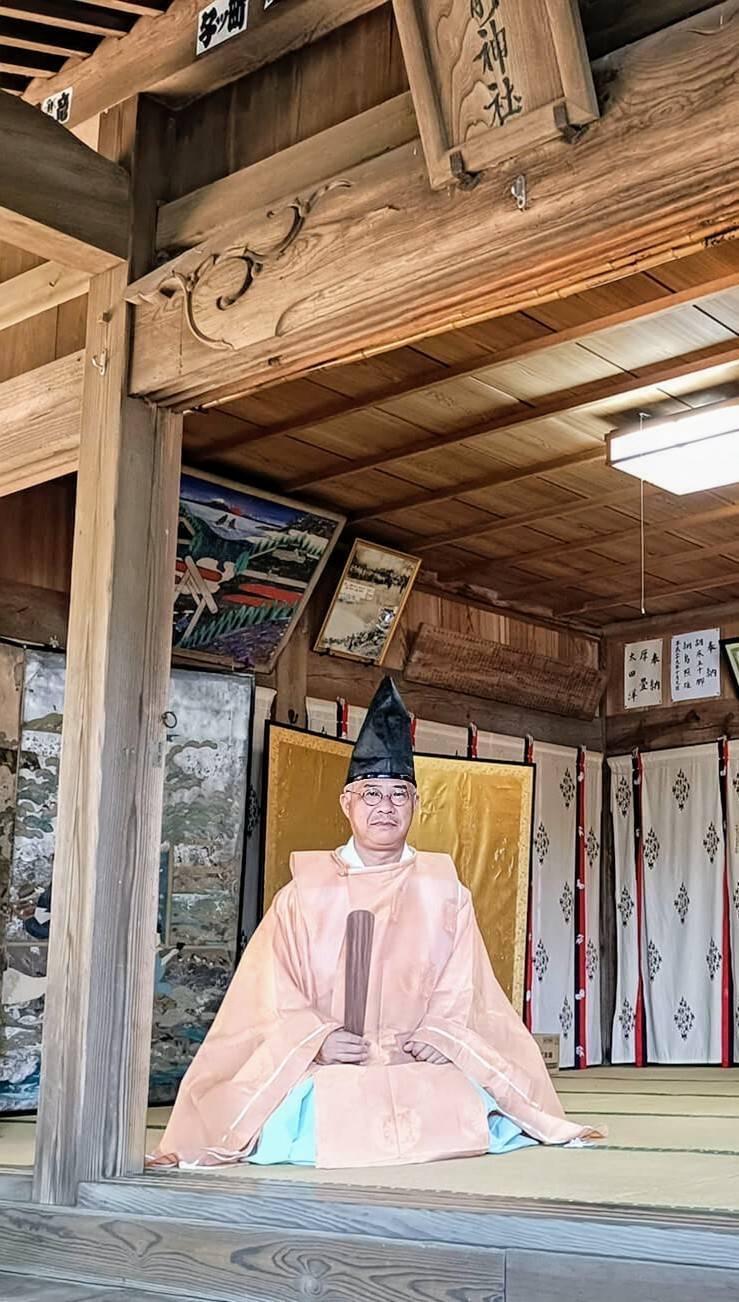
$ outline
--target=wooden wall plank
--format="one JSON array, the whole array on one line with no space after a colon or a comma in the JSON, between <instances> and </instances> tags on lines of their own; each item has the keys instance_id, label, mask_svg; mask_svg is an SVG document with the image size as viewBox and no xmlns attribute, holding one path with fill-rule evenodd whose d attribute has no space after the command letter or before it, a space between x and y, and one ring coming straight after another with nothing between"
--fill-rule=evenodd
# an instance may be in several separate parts
<instances>
[{"instance_id":1,"label":"wooden wall plank","mask_svg":"<svg viewBox=\"0 0 739 1302\"><path fill-rule=\"evenodd\" d=\"M67 594L54 589L43 588L0 577L0 637L37 645L62 647L66 646L69 603Z\"/></svg>"},{"instance_id":2,"label":"wooden wall plank","mask_svg":"<svg viewBox=\"0 0 739 1302\"><path fill-rule=\"evenodd\" d=\"M148 1291L92 1286L81 1283L58 1282L52 1279L45 1279L1 1272L0 1277L0 1296L4 1302L151 1302L152 1294ZM171 1302L171 1295L157 1293L158 1302Z\"/></svg>"},{"instance_id":3,"label":"wooden wall plank","mask_svg":"<svg viewBox=\"0 0 739 1302\"><path fill-rule=\"evenodd\" d=\"M0 579L40 588L68 592L70 584L74 517L75 486L73 477L65 477L7 496L2 502L3 535L0 553Z\"/></svg>"},{"instance_id":4,"label":"wooden wall plank","mask_svg":"<svg viewBox=\"0 0 739 1302\"><path fill-rule=\"evenodd\" d=\"M651 1302L674 1302L675 1298L705 1302L733 1302L739 1289L739 1273L735 1270L708 1269L698 1266L678 1266L646 1261L615 1261L597 1257L567 1256L566 1233L556 1253L508 1252L506 1259L506 1302L573 1302L573 1298L597 1298L599 1302L623 1302L623 1298L647 1299Z\"/></svg>"},{"instance_id":5,"label":"wooden wall plank","mask_svg":"<svg viewBox=\"0 0 739 1302\"><path fill-rule=\"evenodd\" d=\"M0 384L0 496L16 492L49 479L57 478L76 470L78 459L83 364L84 354L80 352L65 357Z\"/></svg>"}]
</instances>

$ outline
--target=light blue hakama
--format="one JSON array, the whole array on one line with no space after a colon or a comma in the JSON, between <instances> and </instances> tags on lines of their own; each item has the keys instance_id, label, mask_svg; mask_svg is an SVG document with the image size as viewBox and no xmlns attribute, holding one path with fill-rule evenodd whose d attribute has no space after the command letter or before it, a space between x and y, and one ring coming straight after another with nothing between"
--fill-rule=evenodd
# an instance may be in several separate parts
<instances>
[{"instance_id":1,"label":"light blue hakama","mask_svg":"<svg viewBox=\"0 0 739 1302\"><path fill-rule=\"evenodd\" d=\"M308 1078L294 1088L265 1123L255 1150L248 1160L254 1164L269 1165L286 1164L316 1166L315 1131L315 1095L313 1078ZM475 1085L488 1110L489 1143L488 1152L497 1155L536 1145L537 1141L525 1135L517 1125L499 1112L494 1098L480 1086Z\"/></svg>"}]
</instances>

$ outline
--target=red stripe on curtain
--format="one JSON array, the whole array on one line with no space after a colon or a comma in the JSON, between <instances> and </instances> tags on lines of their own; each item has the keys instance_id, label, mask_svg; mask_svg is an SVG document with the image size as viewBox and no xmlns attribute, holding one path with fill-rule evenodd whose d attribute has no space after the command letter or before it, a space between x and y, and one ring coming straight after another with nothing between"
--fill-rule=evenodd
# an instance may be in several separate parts
<instances>
[{"instance_id":1,"label":"red stripe on curtain","mask_svg":"<svg viewBox=\"0 0 739 1302\"><path fill-rule=\"evenodd\" d=\"M642 805L643 771L641 755L637 750L633 759L635 830L637 917L638 970L639 971L635 1031L635 1066L644 1068L647 1059L646 1026L642 963L644 924L644 871Z\"/></svg>"},{"instance_id":2,"label":"red stripe on curtain","mask_svg":"<svg viewBox=\"0 0 739 1302\"><path fill-rule=\"evenodd\" d=\"M468 726L468 734L467 757L470 759L478 759L478 728L476 724L472 722Z\"/></svg>"},{"instance_id":3,"label":"red stripe on curtain","mask_svg":"<svg viewBox=\"0 0 739 1302\"><path fill-rule=\"evenodd\" d=\"M346 739L348 732L348 704L347 699L339 697L336 701L336 707L337 711L336 718L336 735L338 739Z\"/></svg>"},{"instance_id":4,"label":"red stripe on curtain","mask_svg":"<svg viewBox=\"0 0 739 1302\"><path fill-rule=\"evenodd\" d=\"M728 796L728 777L729 755L728 741L725 737L719 740L719 777L723 824L724 857L722 943L721 1037L722 1047L722 1067L727 1068L733 1065L734 1056L733 1035L733 987L730 909L731 905L729 861Z\"/></svg>"},{"instance_id":5,"label":"red stripe on curtain","mask_svg":"<svg viewBox=\"0 0 739 1302\"><path fill-rule=\"evenodd\" d=\"M577 814L577 825L575 877L575 1067L584 1070L587 1066L587 979L586 962L587 928L585 852L586 796L585 772L586 768L586 751L579 747L577 755L577 792L576 796Z\"/></svg>"},{"instance_id":6,"label":"red stripe on curtain","mask_svg":"<svg viewBox=\"0 0 739 1302\"><path fill-rule=\"evenodd\" d=\"M524 1010L523 1019L526 1027L531 1033L532 1027L533 968L532 905L533 882L532 877L532 862L530 857L527 914L525 964L525 981ZM534 762L534 744L533 737L526 736L524 746L524 763L532 766ZM532 805L532 824L534 816Z\"/></svg>"}]
</instances>

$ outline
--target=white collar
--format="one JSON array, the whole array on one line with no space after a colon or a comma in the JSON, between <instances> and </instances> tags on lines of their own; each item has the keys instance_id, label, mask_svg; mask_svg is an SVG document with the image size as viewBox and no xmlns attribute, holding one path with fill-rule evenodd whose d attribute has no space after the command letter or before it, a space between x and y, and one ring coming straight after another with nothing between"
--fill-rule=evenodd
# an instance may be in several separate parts
<instances>
[{"instance_id":1,"label":"white collar","mask_svg":"<svg viewBox=\"0 0 739 1302\"><path fill-rule=\"evenodd\" d=\"M348 867L350 872L357 872L365 870L367 867L361 859L356 848L353 835L346 844L339 849L339 853L344 862ZM400 860L400 863L404 863L413 858L415 851L405 842Z\"/></svg>"}]
</instances>

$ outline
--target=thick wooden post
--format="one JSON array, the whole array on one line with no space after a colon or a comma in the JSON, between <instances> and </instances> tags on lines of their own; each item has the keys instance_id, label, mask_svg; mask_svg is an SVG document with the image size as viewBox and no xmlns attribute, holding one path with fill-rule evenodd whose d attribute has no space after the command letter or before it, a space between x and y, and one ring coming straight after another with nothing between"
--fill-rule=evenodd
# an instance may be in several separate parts
<instances>
[{"instance_id":1,"label":"thick wooden post","mask_svg":"<svg viewBox=\"0 0 739 1302\"><path fill-rule=\"evenodd\" d=\"M163 783L164 725L170 668L171 618L182 419L127 397L129 324L124 295L129 265L122 264L91 281L82 405L80 451L58 819L34 1191L37 1200L72 1204L79 1181L136 1172L143 1163L154 977L156 906Z\"/></svg>"}]
</instances>

